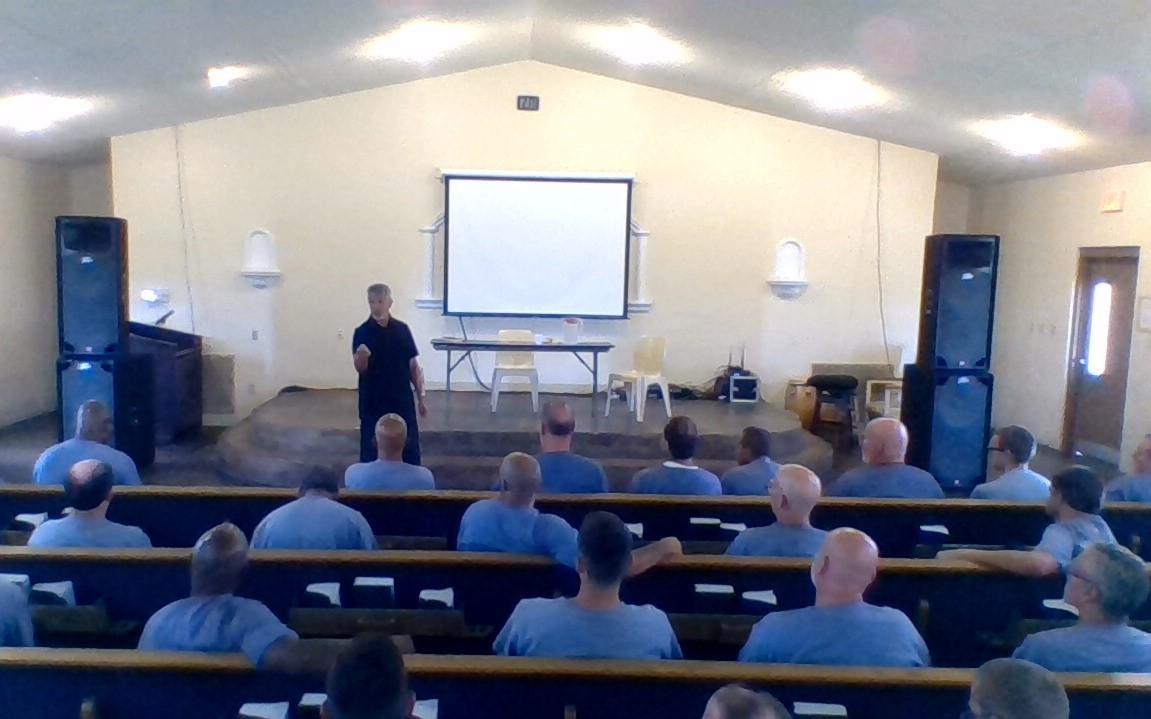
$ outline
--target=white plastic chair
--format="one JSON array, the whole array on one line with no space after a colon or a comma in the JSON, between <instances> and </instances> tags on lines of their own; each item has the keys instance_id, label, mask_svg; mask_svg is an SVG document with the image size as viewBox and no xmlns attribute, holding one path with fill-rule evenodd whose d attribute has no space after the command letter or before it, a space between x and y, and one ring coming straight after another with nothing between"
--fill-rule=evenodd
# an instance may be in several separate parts
<instances>
[{"instance_id":1,"label":"white plastic chair","mask_svg":"<svg viewBox=\"0 0 1151 719\"><path fill-rule=\"evenodd\" d=\"M607 398L605 404L605 417L609 416L612 402L612 390L615 383L623 384L628 402L629 411L634 409L638 423L643 421L648 387L653 386L660 386L664 405L668 418L672 415L669 384L663 374L663 368L666 350L666 337L642 337L633 355L634 370L609 374L607 386Z\"/></svg>"},{"instance_id":2,"label":"white plastic chair","mask_svg":"<svg viewBox=\"0 0 1151 719\"><path fill-rule=\"evenodd\" d=\"M539 412L539 380L533 352L496 352L495 366L492 377L491 411L496 412L502 383L506 379L526 379L530 380L533 410ZM535 344L534 333L530 330L499 330L497 337L499 342Z\"/></svg>"}]
</instances>

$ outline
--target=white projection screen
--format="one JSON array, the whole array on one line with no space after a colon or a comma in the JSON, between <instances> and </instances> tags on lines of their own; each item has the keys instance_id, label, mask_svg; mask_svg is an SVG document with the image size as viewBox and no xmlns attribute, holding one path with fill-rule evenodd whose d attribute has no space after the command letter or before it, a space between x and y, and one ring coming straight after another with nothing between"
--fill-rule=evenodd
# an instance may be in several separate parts
<instances>
[{"instance_id":1,"label":"white projection screen","mask_svg":"<svg viewBox=\"0 0 1151 719\"><path fill-rule=\"evenodd\" d=\"M633 179L626 177L563 177L515 175L445 174L445 216L444 313L449 315L611 318L627 318L630 212Z\"/></svg>"}]
</instances>

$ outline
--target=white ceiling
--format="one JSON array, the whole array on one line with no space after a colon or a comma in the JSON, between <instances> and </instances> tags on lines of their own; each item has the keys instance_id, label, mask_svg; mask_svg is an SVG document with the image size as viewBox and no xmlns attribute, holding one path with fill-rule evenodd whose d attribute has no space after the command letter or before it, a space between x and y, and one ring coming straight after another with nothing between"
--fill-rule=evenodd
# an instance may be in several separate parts
<instances>
[{"instance_id":1,"label":"white ceiling","mask_svg":"<svg viewBox=\"0 0 1151 719\"><path fill-rule=\"evenodd\" d=\"M1151 3L1146 0L0 0L0 97L30 91L97 98L97 111L34 135L0 129L0 155L74 163L100 157L110 136L526 59L582 70L940 153L944 175L963 182L978 184L1151 160ZM773 89L771 77L782 69L849 65L892 92L897 101L882 109L827 115ZM483 27L481 40L425 67L396 61L364 61L351 52L360 42L419 16L468 21ZM690 60L674 67L630 67L582 44L579 28L588 23L621 23L639 18L689 47ZM973 120L1030 112L1073 127L1089 137L1079 148L1014 158L969 131ZM233 64L264 67L262 74L223 92L208 89L203 74L207 67Z\"/></svg>"}]
</instances>

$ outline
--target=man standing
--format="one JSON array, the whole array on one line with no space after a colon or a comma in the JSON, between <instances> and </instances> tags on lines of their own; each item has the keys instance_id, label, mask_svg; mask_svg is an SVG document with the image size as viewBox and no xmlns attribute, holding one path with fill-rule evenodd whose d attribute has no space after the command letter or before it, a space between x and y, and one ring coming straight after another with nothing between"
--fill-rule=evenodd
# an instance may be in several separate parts
<instances>
[{"instance_id":1,"label":"man standing","mask_svg":"<svg viewBox=\"0 0 1151 719\"><path fill-rule=\"evenodd\" d=\"M1030 469L1029 464L1036 451L1036 443L1031 433L1023 427L1011 425L999 430L992 439L988 448L990 469L995 479L975 487L970 495L972 499L1007 501L1047 501L1050 495L1050 480Z\"/></svg>"},{"instance_id":2,"label":"man standing","mask_svg":"<svg viewBox=\"0 0 1151 719\"><path fill-rule=\"evenodd\" d=\"M420 457L417 415L426 416L423 375L417 359L418 351L409 326L389 314L393 303L390 287L383 284L373 284L367 290L371 317L354 331L352 344L354 366L359 376L360 462L372 462L378 454L373 442L376 424L383 415L393 412L405 420L408 432L402 460L410 464L420 465Z\"/></svg>"}]
</instances>

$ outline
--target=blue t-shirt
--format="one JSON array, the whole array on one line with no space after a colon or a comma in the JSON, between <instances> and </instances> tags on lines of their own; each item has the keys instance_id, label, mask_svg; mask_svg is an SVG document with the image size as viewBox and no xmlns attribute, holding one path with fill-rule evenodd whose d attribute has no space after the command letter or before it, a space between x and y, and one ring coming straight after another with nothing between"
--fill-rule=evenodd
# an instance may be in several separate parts
<instances>
[{"instance_id":1,"label":"blue t-shirt","mask_svg":"<svg viewBox=\"0 0 1151 719\"><path fill-rule=\"evenodd\" d=\"M1050 481L1045 477L1029 469L1020 467L1005 473L996 480L978 485L972 490L970 498L975 499L1003 501L1046 501L1050 495Z\"/></svg>"},{"instance_id":2,"label":"blue t-shirt","mask_svg":"<svg viewBox=\"0 0 1151 719\"><path fill-rule=\"evenodd\" d=\"M1092 544L1099 542L1114 545L1119 544L1103 518L1098 515L1080 515L1066 521L1053 523L1046 528L1036 550L1046 552L1055 558L1061 570L1064 574L1069 564Z\"/></svg>"},{"instance_id":3,"label":"blue t-shirt","mask_svg":"<svg viewBox=\"0 0 1151 719\"><path fill-rule=\"evenodd\" d=\"M802 527L786 526L777 522L768 526L749 529L740 533L733 541L725 553L732 556L802 558L811 558L817 553L828 533L827 531L808 526Z\"/></svg>"},{"instance_id":4,"label":"blue t-shirt","mask_svg":"<svg viewBox=\"0 0 1151 719\"><path fill-rule=\"evenodd\" d=\"M34 647L33 626L28 601L22 589L11 582L0 580L0 647Z\"/></svg>"},{"instance_id":5,"label":"blue t-shirt","mask_svg":"<svg viewBox=\"0 0 1151 719\"><path fill-rule=\"evenodd\" d=\"M814 606L769 614L757 623L739 656L741 662L859 666L924 667L930 665L930 657L925 643L910 620L896 609L858 602L852 604L829 607Z\"/></svg>"},{"instance_id":6,"label":"blue t-shirt","mask_svg":"<svg viewBox=\"0 0 1151 719\"><path fill-rule=\"evenodd\" d=\"M779 469L779 465L766 456L754 460L747 464L729 469L721 477L722 493L726 495L736 495L765 496Z\"/></svg>"},{"instance_id":7,"label":"blue t-shirt","mask_svg":"<svg viewBox=\"0 0 1151 719\"><path fill-rule=\"evenodd\" d=\"M662 465L641 470L634 475L630 487L630 492L644 494L695 495L721 495L722 491L719 479L712 473L700 467L682 465L675 462L667 462Z\"/></svg>"},{"instance_id":8,"label":"blue t-shirt","mask_svg":"<svg viewBox=\"0 0 1151 719\"><path fill-rule=\"evenodd\" d=\"M353 464L346 470L344 484L347 489L362 490L397 491L404 490L432 490L436 488L433 475L429 468L409 464L399 461L376 460L372 462Z\"/></svg>"},{"instance_id":9,"label":"blue t-shirt","mask_svg":"<svg viewBox=\"0 0 1151 719\"><path fill-rule=\"evenodd\" d=\"M141 481L136 465L126 454L107 445L83 439L73 438L46 449L37 460L33 472L33 482L38 485L62 485L66 482L68 472L73 465L83 460L97 460L105 463L112 467L115 485L140 485Z\"/></svg>"},{"instance_id":10,"label":"blue t-shirt","mask_svg":"<svg viewBox=\"0 0 1151 719\"><path fill-rule=\"evenodd\" d=\"M45 521L33 531L28 541L28 547L59 548L150 548L152 544L147 536L140 528L115 523L103 518L86 517L79 515L71 515L58 519Z\"/></svg>"},{"instance_id":11,"label":"blue t-shirt","mask_svg":"<svg viewBox=\"0 0 1151 719\"><path fill-rule=\"evenodd\" d=\"M547 556L568 567L575 568L578 555L578 532L564 520L554 515L542 513L533 507L512 507L497 498L480 500L468 507L461 520L457 541L457 550L466 551L515 553Z\"/></svg>"},{"instance_id":12,"label":"blue t-shirt","mask_svg":"<svg viewBox=\"0 0 1151 719\"><path fill-rule=\"evenodd\" d=\"M242 652L254 666L260 666L267 651L274 643L286 638L297 639L296 633L280 622L268 608L258 601L227 594L214 596L194 596L176 601L158 610L146 623L137 648L146 651L188 651L218 653Z\"/></svg>"},{"instance_id":13,"label":"blue t-shirt","mask_svg":"<svg viewBox=\"0 0 1151 719\"><path fill-rule=\"evenodd\" d=\"M377 548L375 536L366 519L357 511L327 497L316 495L305 495L284 506L278 508L267 515L254 530L251 543L252 549L321 550L372 550Z\"/></svg>"},{"instance_id":14,"label":"blue t-shirt","mask_svg":"<svg viewBox=\"0 0 1151 719\"><path fill-rule=\"evenodd\" d=\"M903 464L877 466L861 466L846 472L828 488L826 495L837 497L927 499L942 499L944 495L941 487L931 474L921 469Z\"/></svg>"},{"instance_id":15,"label":"blue t-shirt","mask_svg":"<svg viewBox=\"0 0 1151 719\"><path fill-rule=\"evenodd\" d=\"M1117 479L1107 485L1104 496L1106 501L1133 502L1151 502L1151 474L1138 474L1136 475L1128 475Z\"/></svg>"},{"instance_id":16,"label":"blue t-shirt","mask_svg":"<svg viewBox=\"0 0 1151 719\"><path fill-rule=\"evenodd\" d=\"M535 455L541 470L543 493L566 494L602 493L610 490L608 479L602 466L593 460L571 452L548 452Z\"/></svg>"},{"instance_id":17,"label":"blue t-shirt","mask_svg":"<svg viewBox=\"0 0 1151 719\"><path fill-rule=\"evenodd\" d=\"M1078 624L1072 627L1060 628L1029 635L1013 653L1013 657L1030 661L1055 672L1145 673L1151 671L1151 635L1126 625L1096 626Z\"/></svg>"},{"instance_id":18,"label":"blue t-shirt","mask_svg":"<svg viewBox=\"0 0 1151 719\"><path fill-rule=\"evenodd\" d=\"M683 655L666 613L650 605L638 606L624 604L611 611L598 611L581 608L572 599L527 599L520 601L493 644L493 649L498 655L567 658L612 659L680 659Z\"/></svg>"}]
</instances>

